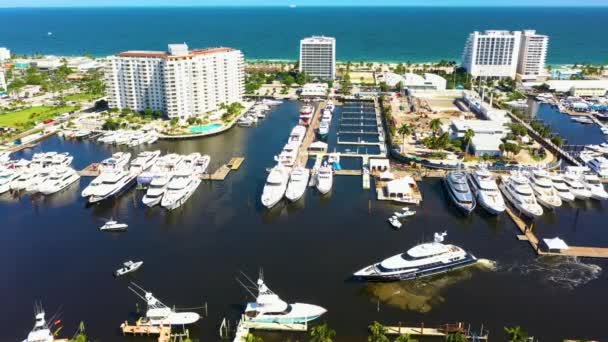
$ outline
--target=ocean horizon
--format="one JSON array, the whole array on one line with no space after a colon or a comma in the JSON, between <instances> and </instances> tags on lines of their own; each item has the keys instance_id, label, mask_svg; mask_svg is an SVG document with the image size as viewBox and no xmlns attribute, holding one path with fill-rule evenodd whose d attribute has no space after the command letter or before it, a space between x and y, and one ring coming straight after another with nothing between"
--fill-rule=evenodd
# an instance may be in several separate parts
<instances>
[{"instance_id":1,"label":"ocean horizon","mask_svg":"<svg viewBox=\"0 0 608 342\"><path fill-rule=\"evenodd\" d=\"M247 60L298 60L299 39L313 35L324 35L337 37L337 60L342 61L425 62L444 60L460 61L465 41L469 33L476 30L497 29L513 30L532 29L550 36L548 64L608 63L608 45L601 43L608 18L608 7L438 7L392 6L382 7L358 6L296 7L268 7L143 6L107 7L0 8L0 44L17 54L81 55L88 52L100 57L128 50L165 50L168 43L185 42L193 49L211 46L228 46L242 50Z\"/></svg>"}]
</instances>

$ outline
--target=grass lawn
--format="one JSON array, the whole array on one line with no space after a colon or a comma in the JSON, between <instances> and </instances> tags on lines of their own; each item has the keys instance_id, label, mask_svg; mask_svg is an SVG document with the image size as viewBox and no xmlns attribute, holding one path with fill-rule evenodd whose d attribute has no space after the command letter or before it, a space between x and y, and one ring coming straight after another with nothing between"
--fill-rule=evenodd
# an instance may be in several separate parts
<instances>
[{"instance_id":1,"label":"grass lawn","mask_svg":"<svg viewBox=\"0 0 608 342\"><path fill-rule=\"evenodd\" d=\"M78 106L64 106L60 107L46 106L38 106L16 111L0 113L0 127L30 128L28 126L33 127L33 123L42 121L53 118L58 115L72 111L77 110Z\"/></svg>"},{"instance_id":2,"label":"grass lawn","mask_svg":"<svg viewBox=\"0 0 608 342\"><path fill-rule=\"evenodd\" d=\"M78 93L76 94L72 94L64 96L64 101L71 101L80 102L89 101L103 97L103 95L97 94L82 93Z\"/></svg>"}]
</instances>

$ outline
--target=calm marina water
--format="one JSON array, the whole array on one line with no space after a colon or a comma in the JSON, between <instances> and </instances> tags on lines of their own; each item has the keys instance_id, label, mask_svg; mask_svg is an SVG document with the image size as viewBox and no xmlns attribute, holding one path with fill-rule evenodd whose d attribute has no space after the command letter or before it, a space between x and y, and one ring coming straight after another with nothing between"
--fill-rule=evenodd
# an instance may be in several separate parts
<instances>
[{"instance_id":1,"label":"calm marina water","mask_svg":"<svg viewBox=\"0 0 608 342\"><path fill-rule=\"evenodd\" d=\"M300 203L264 210L258 200L266 175L265 171L285 142L290 130L298 121L297 103L288 101L273 111L258 127L248 129L236 128L216 137L178 142L161 142L151 148L169 152L187 153L197 151L212 155L212 169L235 155L246 156L245 164L223 182L203 183L186 205L175 212L145 208L140 202L142 194L134 189L115 201L87 208L79 192L92 179L82 179L80 184L59 195L46 198L0 196L3 237L0 241L0 275L2 282L0 305L9 311L0 317L0 341L23 339L31 327L33 302L42 301L48 312L60 311L67 335L83 320L91 337L101 341L123 340L117 328L124 319L135 320L137 299L127 288L129 279L150 290L167 304L190 308L208 302L209 316L189 330L204 341L218 340L217 330L223 316L236 321L249 295L234 281L240 269L254 276L262 266L269 286L286 300L319 304L329 310L321 319L338 331L337 341L365 341L367 324L375 320L388 324L424 322L429 325L463 321L485 326L498 341L504 325L521 325L543 341L555 341L563 337L608 338L603 326L608 298L605 291L607 262L596 260L579 261L536 257L528 245L515 239L516 229L507 216L491 217L478 210L466 219L450 204L438 179L420 182L424 200L416 216L408 220L400 231L393 231L384 220L399 207L373 200L373 192L362 190L360 177L337 176L331 196L321 197L311 189ZM473 268L422 282L385 285L367 285L351 281L349 275L361 267L402 251L444 229L448 232L447 240L496 263L495 270ZM540 237L562 236L569 244L608 246L608 233L605 226L607 204L591 201L566 206L543 216L536 224ZM89 141L68 141L55 137L18 156L29 157L35 152L54 150L73 153L77 169L108 156L116 149ZM126 259L145 260L143 268L131 277L116 280L111 273ZM110 215L129 224L128 233L107 235L96 230ZM264 334L265 340L284 341L285 335Z\"/></svg>"},{"instance_id":2,"label":"calm marina water","mask_svg":"<svg viewBox=\"0 0 608 342\"><path fill-rule=\"evenodd\" d=\"M169 42L187 42L191 47L228 46L242 49L248 59L297 59L300 39L317 33L337 37L337 59L342 60L415 61L460 60L467 35L474 30L497 29L535 29L550 36L548 62L556 64L584 62L605 63L608 53L605 37L608 7L592 8L482 8L401 7L359 8L355 7L321 8L161 8L147 8L41 8L0 9L0 46L7 46L17 54L30 54L38 52L47 54L78 55L88 52L101 56L134 49L164 50Z\"/></svg>"}]
</instances>

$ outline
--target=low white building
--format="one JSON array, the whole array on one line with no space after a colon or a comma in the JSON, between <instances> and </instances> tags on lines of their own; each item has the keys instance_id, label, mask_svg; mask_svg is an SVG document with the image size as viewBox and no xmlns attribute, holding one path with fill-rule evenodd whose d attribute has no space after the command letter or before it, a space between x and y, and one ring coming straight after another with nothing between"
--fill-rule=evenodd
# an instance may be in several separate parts
<instances>
[{"instance_id":1,"label":"low white building","mask_svg":"<svg viewBox=\"0 0 608 342\"><path fill-rule=\"evenodd\" d=\"M67 62L67 66L80 72L85 72L91 70L95 70L103 68L104 64L94 59L86 57L75 57L71 58L68 58Z\"/></svg>"},{"instance_id":2,"label":"low white building","mask_svg":"<svg viewBox=\"0 0 608 342\"><path fill-rule=\"evenodd\" d=\"M412 73L408 73L401 75L391 72L386 72L377 76L377 81L384 82L391 87L395 87L400 82L402 83L403 87L413 91L442 91L446 89L447 83L446 79L438 75L429 73L425 73L424 76Z\"/></svg>"},{"instance_id":3,"label":"low white building","mask_svg":"<svg viewBox=\"0 0 608 342\"><path fill-rule=\"evenodd\" d=\"M463 91L463 98L465 102L471 110L480 115L484 118L488 120L500 122L502 124L507 123L511 121L507 114L507 111L493 108L491 103L485 103L478 95L473 92L469 91Z\"/></svg>"},{"instance_id":4,"label":"low white building","mask_svg":"<svg viewBox=\"0 0 608 342\"><path fill-rule=\"evenodd\" d=\"M308 83L303 85L300 95L306 97L323 97L327 95L328 87L329 86L325 83Z\"/></svg>"},{"instance_id":5,"label":"low white building","mask_svg":"<svg viewBox=\"0 0 608 342\"><path fill-rule=\"evenodd\" d=\"M6 91L7 89L7 85L5 77L5 74L3 69L0 69L0 91Z\"/></svg>"},{"instance_id":6,"label":"low white building","mask_svg":"<svg viewBox=\"0 0 608 342\"><path fill-rule=\"evenodd\" d=\"M486 120L469 120L457 119L451 121L449 128L452 138L463 138L469 129L475 133L475 136L489 135L496 136L500 139L506 137L510 130L502 123L498 121Z\"/></svg>"},{"instance_id":7,"label":"low white building","mask_svg":"<svg viewBox=\"0 0 608 342\"><path fill-rule=\"evenodd\" d=\"M10 50L5 47L0 47L0 62L3 62L11 59L11 54Z\"/></svg>"},{"instance_id":8,"label":"low white building","mask_svg":"<svg viewBox=\"0 0 608 342\"><path fill-rule=\"evenodd\" d=\"M499 135L483 134L475 135L471 140L470 145L470 149L475 156L480 157L486 155L492 157L498 157L502 155L502 151L500 150L500 146L502 143L501 139Z\"/></svg>"},{"instance_id":9,"label":"low white building","mask_svg":"<svg viewBox=\"0 0 608 342\"><path fill-rule=\"evenodd\" d=\"M62 59L56 56L45 56L45 57L38 59L31 60L31 65L35 65L37 68L47 70L52 70L56 69L60 67L64 64L62 61Z\"/></svg>"},{"instance_id":10,"label":"low white building","mask_svg":"<svg viewBox=\"0 0 608 342\"><path fill-rule=\"evenodd\" d=\"M549 80L544 82L537 82L529 84L529 86L535 86L545 84L549 87L550 90L561 93L572 93L572 91L582 93L582 89L587 89L587 92L595 94L597 93L601 93L605 94L608 90L608 80ZM580 96L598 96L596 95L577 95Z\"/></svg>"}]
</instances>

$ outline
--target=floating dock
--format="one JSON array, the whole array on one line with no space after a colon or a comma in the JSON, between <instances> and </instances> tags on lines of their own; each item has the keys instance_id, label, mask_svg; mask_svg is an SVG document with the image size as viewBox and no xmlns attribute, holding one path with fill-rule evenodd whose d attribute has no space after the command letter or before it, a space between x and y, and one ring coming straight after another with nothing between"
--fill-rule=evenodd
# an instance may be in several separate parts
<instances>
[{"instance_id":1,"label":"floating dock","mask_svg":"<svg viewBox=\"0 0 608 342\"><path fill-rule=\"evenodd\" d=\"M124 335L145 336L158 335L158 342L171 342L171 328L168 326L154 326L142 325L140 319L134 324L136 325L131 325L126 321L120 325L121 330Z\"/></svg>"},{"instance_id":2,"label":"floating dock","mask_svg":"<svg viewBox=\"0 0 608 342\"><path fill-rule=\"evenodd\" d=\"M234 342L243 342L245 338L250 334L250 330L277 331L300 332L305 332L309 329L307 323L268 323L254 322L247 320L242 317L239 321L236 330L235 335Z\"/></svg>"},{"instance_id":3,"label":"floating dock","mask_svg":"<svg viewBox=\"0 0 608 342\"><path fill-rule=\"evenodd\" d=\"M80 171L78 171L78 174L82 177L95 177L99 176L100 172L99 167L99 163L93 163L91 164Z\"/></svg>"},{"instance_id":4,"label":"floating dock","mask_svg":"<svg viewBox=\"0 0 608 342\"><path fill-rule=\"evenodd\" d=\"M307 128L305 137L300 146L298 153L297 162L296 164L301 165L306 165L309 155L308 149L309 147L315 139L316 135L315 130L320 126L320 121L318 118L321 111L325 106L325 102L320 102L317 106L315 110Z\"/></svg>"},{"instance_id":5,"label":"floating dock","mask_svg":"<svg viewBox=\"0 0 608 342\"><path fill-rule=\"evenodd\" d=\"M450 334L457 333L463 334L468 340L477 341L487 341L488 339L489 333L482 328L478 334L471 331L470 326L466 328L464 323L458 323L454 324L447 324L436 328L426 327L423 325L416 327L394 326L385 326L388 335L398 335L407 334L411 336L422 337L422 336L447 338Z\"/></svg>"},{"instance_id":6,"label":"floating dock","mask_svg":"<svg viewBox=\"0 0 608 342\"><path fill-rule=\"evenodd\" d=\"M231 170L238 170L245 159L244 157L234 157L228 162L227 166L229 166Z\"/></svg>"}]
</instances>

